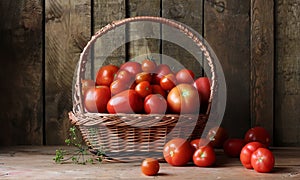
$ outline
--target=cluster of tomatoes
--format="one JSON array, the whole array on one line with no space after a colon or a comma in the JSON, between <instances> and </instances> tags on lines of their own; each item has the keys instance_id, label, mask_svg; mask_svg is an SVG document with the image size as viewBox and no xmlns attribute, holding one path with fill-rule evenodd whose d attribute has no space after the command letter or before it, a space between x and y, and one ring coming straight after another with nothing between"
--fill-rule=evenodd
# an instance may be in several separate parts
<instances>
[{"instance_id":1,"label":"cluster of tomatoes","mask_svg":"<svg viewBox=\"0 0 300 180\"><path fill-rule=\"evenodd\" d=\"M253 169L258 172L265 173L269 172L273 169L275 161L273 153L268 148L270 144L270 136L266 129L259 127L252 128L247 131L243 139L233 138L229 138L227 131L221 127L213 127L209 132L206 138L196 139L189 141L180 138L176 138L171 140L165 144L163 152L164 158L166 162L173 166L181 166L185 165L191 161L197 166L202 167L207 167L215 164L216 160L215 148L223 148L225 154L231 157L240 157L240 160L243 166L248 169ZM148 158L143 161L141 168L144 175L156 175L159 170L159 162L152 158Z\"/></svg>"},{"instance_id":2,"label":"cluster of tomatoes","mask_svg":"<svg viewBox=\"0 0 300 180\"><path fill-rule=\"evenodd\" d=\"M200 105L201 103L201 109L205 110L207 106L210 95L210 83L208 77L200 77L196 79L194 73L188 69L182 69L177 72L173 72L169 66L165 64L161 64L157 65L154 60L145 59L141 63L131 61L123 63L120 67L113 65L107 65L100 67L97 73L95 82L91 80L82 80L82 89L84 96L84 103L85 107L88 112L109 113L113 114L115 113L160 114L173 113L177 114L182 113L198 113Z\"/></svg>"}]
</instances>

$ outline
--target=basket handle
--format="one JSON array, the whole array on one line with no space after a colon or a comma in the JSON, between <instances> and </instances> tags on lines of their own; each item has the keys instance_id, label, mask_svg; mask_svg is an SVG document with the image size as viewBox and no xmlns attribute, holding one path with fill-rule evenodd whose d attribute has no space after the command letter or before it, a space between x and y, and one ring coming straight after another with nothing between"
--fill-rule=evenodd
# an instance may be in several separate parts
<instances>
[{"instance_id":1,"label":"basket handle","mask_svg":"<svg viewBox=\"0 0 300 180\"><path fill-rule=\"evenodd\" d=\"M199 47L208 63L211 73L212 77L211 78L211 92L209 102L208 109L206 113L208 116L210 109L211 103L214 96L214 92L216 88L216 74L215 70L216 68L211 53L208 49L208 45L201 41L198 37L194 35L193 31L189 28L182 24L172 20L160 17L142 16L133 17L120 20L112 22L99 30L96 34L92 36L91 40L88 42L80 56L76 74L76 78L73 97L74 98L73 103L73 113L83 113L84 111L83 102L81 94L82 87L81 83L81 79L84 79L86 68L87 58L89 54L89 50L96 40L103 35L119 26L123 25L129 22L144 21L151 21L165 24L170 26L179 30L194 41L197 46Z\"/></svg>"}]
</instances>

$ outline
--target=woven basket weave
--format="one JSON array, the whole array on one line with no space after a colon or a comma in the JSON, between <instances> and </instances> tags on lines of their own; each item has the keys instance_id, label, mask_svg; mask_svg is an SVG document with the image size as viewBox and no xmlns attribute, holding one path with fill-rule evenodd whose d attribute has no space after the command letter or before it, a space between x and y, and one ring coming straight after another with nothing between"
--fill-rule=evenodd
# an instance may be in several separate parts
<instances>
[{"instance_id":1,"label":"woven basket weave","mask_svg":"<svg viewBox=\"0 0 300 180\"><path fill-rule=\"evenodd\" d=\"M93 36L86 46L81 54L78 65L74 87L73 98L73 111L69 113L69 117L72 123L79 127L83 138L93 151L102 150L110 158L121 161L135 161L149 156L157 158L162 157L163 145L171 139L178 137L190 139L200 138L204 128L206 126L215 89L215 67L211 54L207 45L193 33L194 31L182 24L168 19L157 17L141 16L143 17L134 17L116 21L104 27ZM163 115L155 114L115 114L93 113L86 112L83 103L83 99L81 93L81 80L84 79L86 69L85 67L88 60L88 53L95 41L106 33L127 23L140 21L149 21L163 24L171 27L177 29L193 41L198 46L204 57L207 61L211 72L211 92L208 109L206 114L167 114Z\"/></svg>"}]
</instances>

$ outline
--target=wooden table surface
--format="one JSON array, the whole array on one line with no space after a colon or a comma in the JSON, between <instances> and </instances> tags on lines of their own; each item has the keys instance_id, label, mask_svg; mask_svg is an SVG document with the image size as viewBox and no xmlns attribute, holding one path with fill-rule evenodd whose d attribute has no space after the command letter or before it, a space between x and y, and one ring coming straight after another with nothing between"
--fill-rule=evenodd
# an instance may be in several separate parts
<instances>
[{"instance_id":1,"label":"wooden table surface","mask_svg":"<svg viewBox=\"0 0 300 180\"><path fill-rule=\"evenodd\" d=\"M143 175L140 170L140 162L130 163L115 163L107 162L83 165L70 163L60 164L56 164L53 160L55 154L55 150L60 148L67 149L67 147L41 146L43 147L29 146L23 147L4 147L0 148L0 179L173 179L232 179L279 179L300 179L300 148L276 148L272 149L275 156L275 167L272 173L258 173L253 170L246 170L241 164L238 158L230 158L224 155L221 150L217 150L217 161L215 166L210 168L201 168L190 165L183 167L173 167L165 163L160 163L161 167L158 175L153 177Z\"/></svg>"}]
</instances>

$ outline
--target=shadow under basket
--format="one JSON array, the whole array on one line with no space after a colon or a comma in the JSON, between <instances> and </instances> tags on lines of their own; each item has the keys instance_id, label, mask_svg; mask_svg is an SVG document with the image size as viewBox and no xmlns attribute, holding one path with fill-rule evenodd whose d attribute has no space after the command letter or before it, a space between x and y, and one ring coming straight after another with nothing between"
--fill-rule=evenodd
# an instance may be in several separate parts
<instances>
[{"instance_id":1,"label":"shadow under basket","mask_svg":"<svg viewBox=\"0 0 300 180\"><path fill-rule=\"evenodd\" d=\"M215 92L215 69L212 56L206 43L196 35L194 31L180 23L164 18L144 16L129 18L114 22L104 27L93 36L86 46L81 54L77 68L73 94L73 111L69 113L69 117L72 123L78 126L87 145L91 148L91 152L95 152L99 151L104 153L107 160L111 160L124 162L135 161L140 161L148 157L156 158L158 159L163 158L163 146L170 140L176 138L183 138L188 140L200 138L205 128L209 127L208 119L212 100ZM93 113L86 112L83 104L81 80L84 79L89 51L97 39L108 32L124 24L139 21L149 21L163 24L174 28L185 35L194 42L202 53L203 57L207 60L211 73L211 92L208 107L206 114L165 114L161 115L157 114L115 114Z\"/></svg>"}]
</instances>

